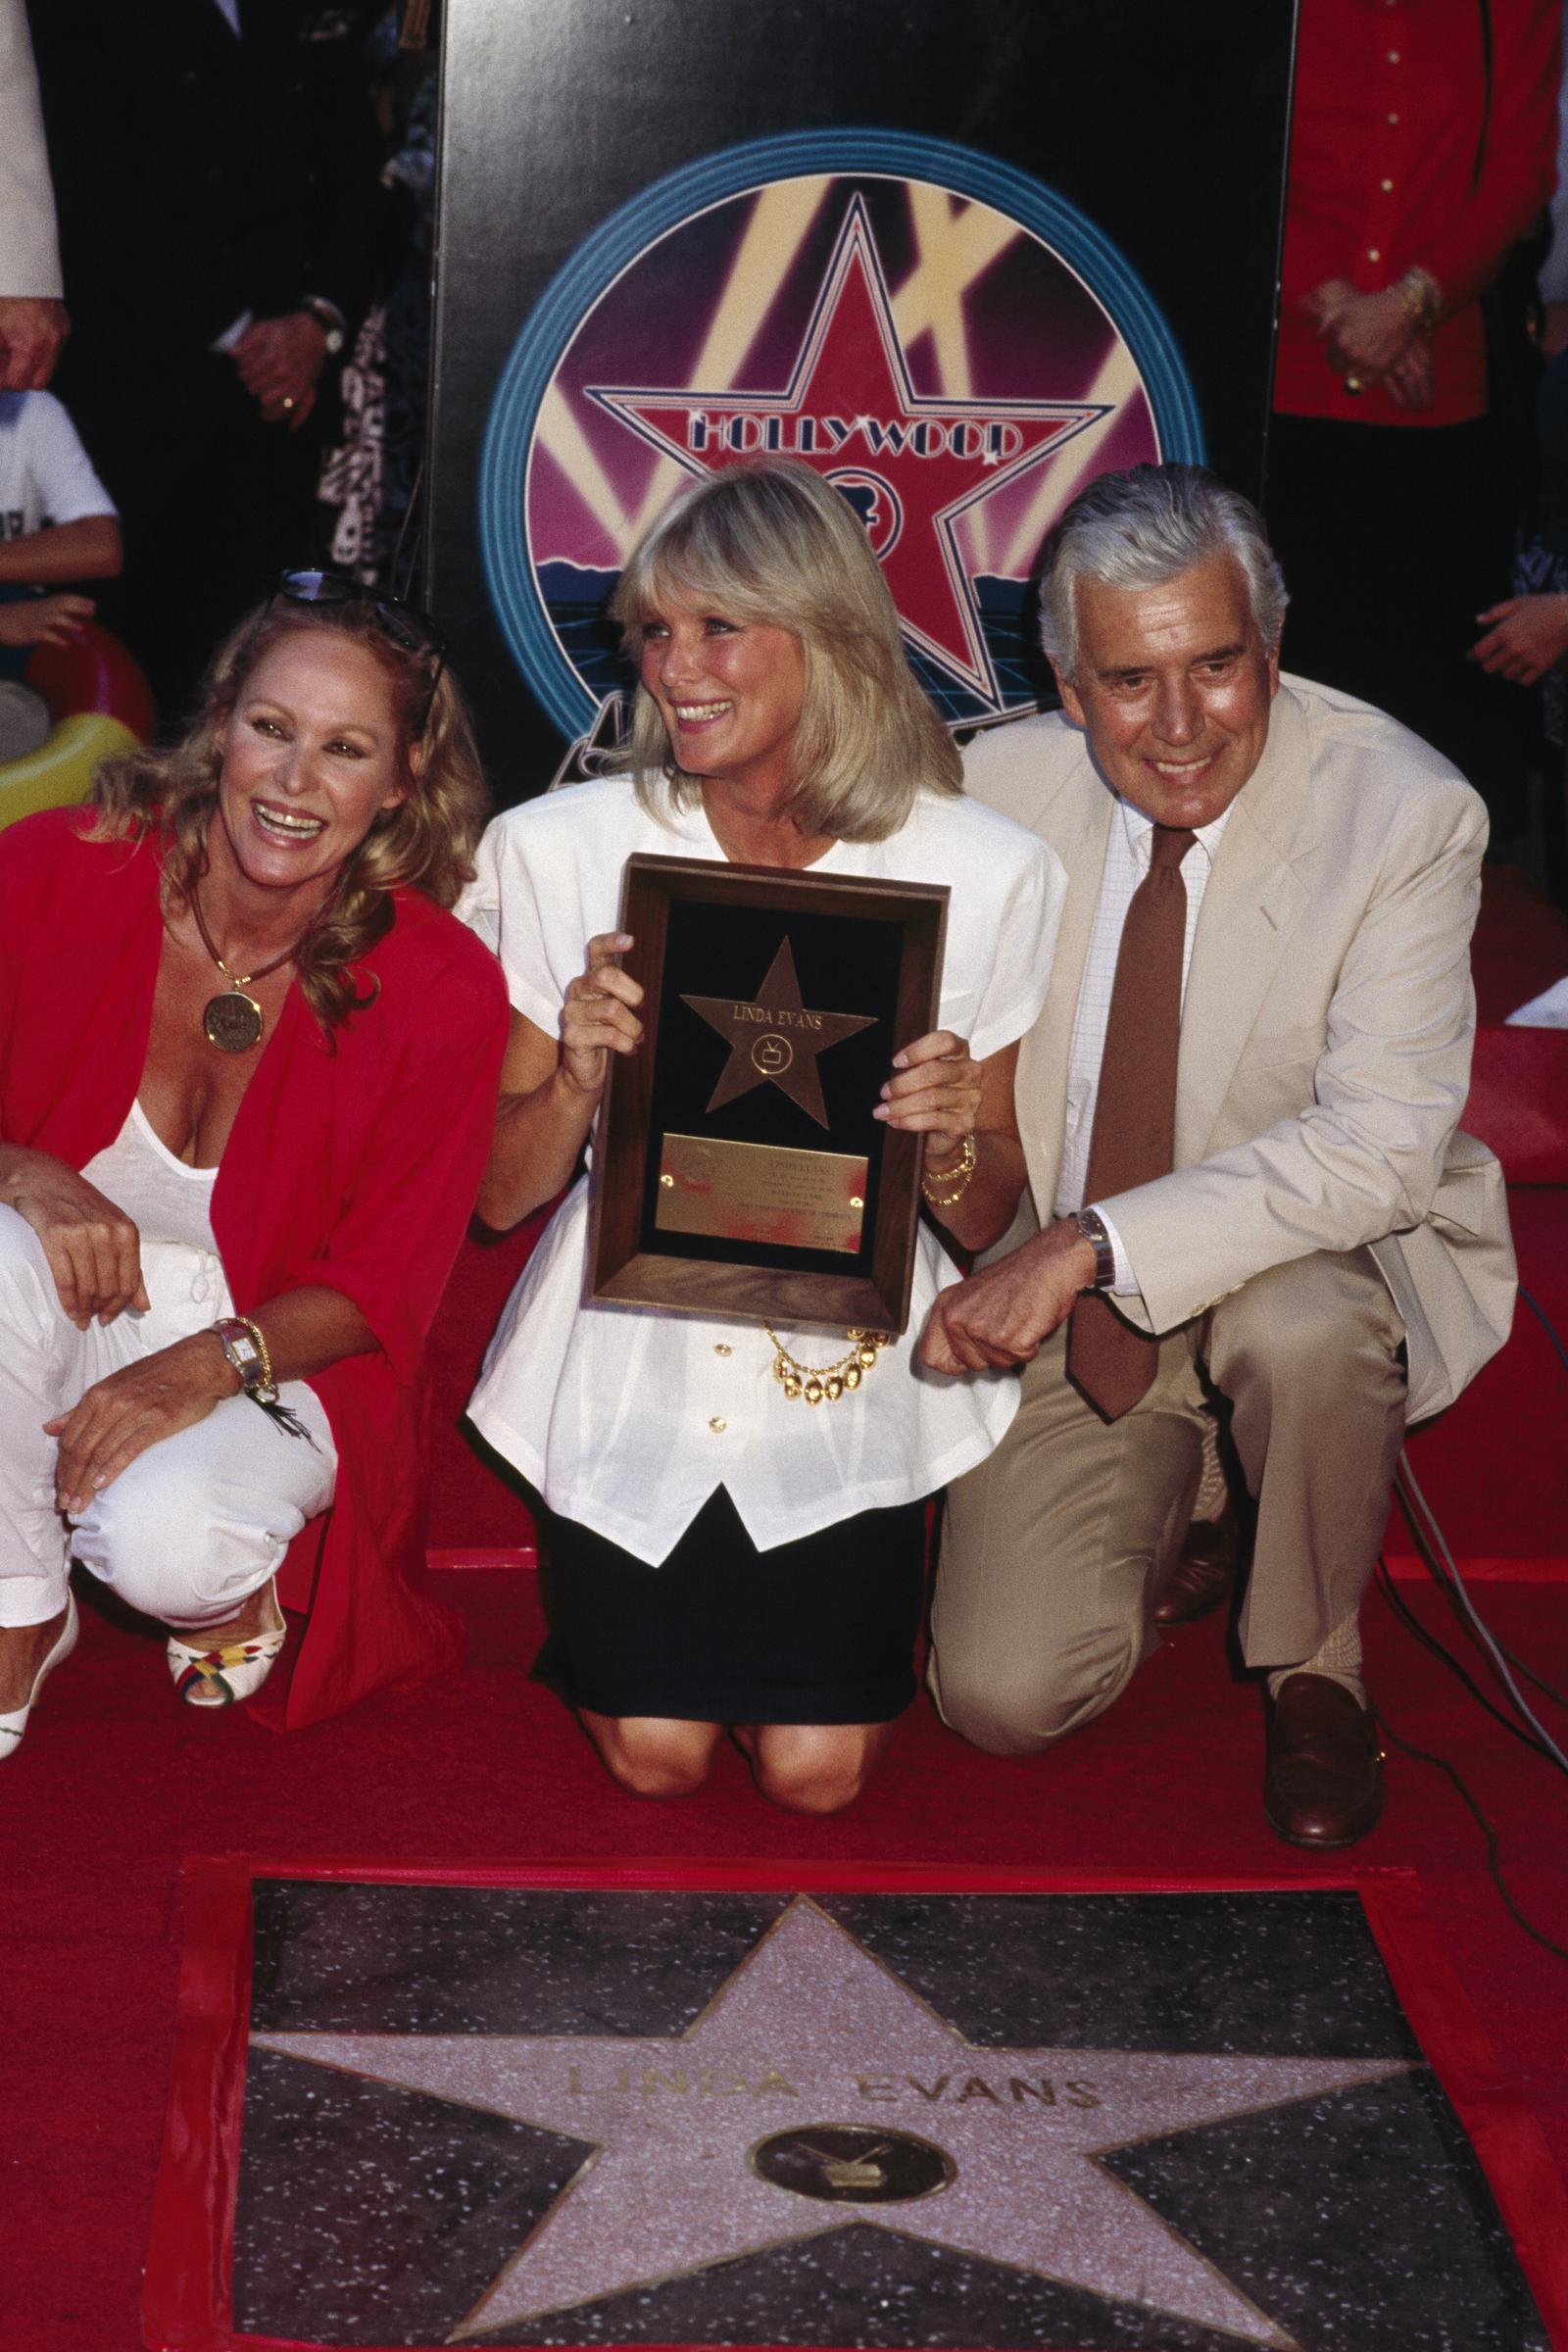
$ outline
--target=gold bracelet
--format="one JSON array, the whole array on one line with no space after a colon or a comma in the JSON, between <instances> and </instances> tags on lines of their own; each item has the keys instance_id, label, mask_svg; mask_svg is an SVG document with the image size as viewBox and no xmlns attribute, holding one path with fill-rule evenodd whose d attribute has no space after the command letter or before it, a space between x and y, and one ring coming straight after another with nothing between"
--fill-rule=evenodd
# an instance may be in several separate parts
<instances>
[{"instance_id":1,"label":"gold bracelet","mask_svg":"<svg viewBox=\"0 0 1568 2352\"><path fill-rule=\"evenodd\" d=\"M963 1138L959 1162L956 1168L938 1172L935 1181L943 1190L933 1190L932 1179L922 1173L921 1191L928 1203L935 1208L949 1208L957 1204L965 1195L974 1176L977 1164L976 1137L971 1131Z\"/></svg>"},{"instance_id":2,"label":"gold bracelet","mask_svg":"<svg viewBox=\"0 0 1568 2352\"><path fill-rule=\"evenodd\" d=\"M276 1391L269 1348L265 1336L257 1323L249 1317L237 1315L232 1319L242 1324L253 1339L261 1358L262 1376L262 1386Z\"/></svg>"},{"instance_id":3,"label":"gold bracelet","mask_svg":"<svg viewBox=\"0 0 1568 2352\"><path fill-rule=\"evenodd\" d=\"M1396 283L1396 288L1406 315L1428 334L1437 326L1442 308L1442 292L1437 280L1427 270L1413 264Z\"/></svg>"},{"instance_id":4,"label":"gold bracelet","mask_svg":"<svg viewBox=\"0 0 1568 2352\"><path fill-rule=\"evenodd\" d=\"M880 1348L892 1344L892 1335L851 1328L846 1335L852 1344L850 1352L829 1367L808 1367L793 1357L769 1326L763 1328L775 1350L772 1372L790 1401L803 1396L809 1405L838 1400L846 1391L854 1392L859 1386L863 1373L875 1367Z\"/></svg>"}]
</instances>

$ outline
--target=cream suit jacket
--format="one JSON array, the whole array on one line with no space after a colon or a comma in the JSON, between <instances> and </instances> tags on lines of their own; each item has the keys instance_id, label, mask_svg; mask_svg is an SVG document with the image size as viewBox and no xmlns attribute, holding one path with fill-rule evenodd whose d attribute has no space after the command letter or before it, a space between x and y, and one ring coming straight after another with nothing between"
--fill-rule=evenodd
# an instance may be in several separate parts
<instances>
[{"instance_id":1,"label":"cream suit jacket","mask_svg":"<svg viewBox=\"0 0 1568 2352\"><path fill-rule=\"evenodd\" d=\"M1492 1152L1456 1129L1468 1090L1475 1017L1469 959L1487 820L1482 801L1439 754L1381 712L1333 690L1286 678L1273 704L1264 757L1233 804L1201 903L1182 1016L1174 1173L1102 1202L1116 1226L1142 1296L1116 1303L1158 1335L1187 1323L1262 1270L1319 1250L1342 1252L1369 1244L1406 1325L1411 1421L1446 1405L1508 1337L1516 1286L1501 1169ZM1115 798L1091 759L1085 736L1060 713L1009 723L977 739L965 759L968 791L1041 835L1064 861L1069 885L1050 992L1020 1054L1015 1095L1036 1218L1053 1217L1063 1143L1069 1048Z\"/></svg>"},{"instance_id":2,"label":"cream suit jacket","mask_svg":"<svg viewBox=\"0 0 1568 2352\"><path fill-rule=\"evenodd\" d=\"M54 205L24 0L0 0L0 297L60 297L62 290Z\"/></svg>"}]
</instances>

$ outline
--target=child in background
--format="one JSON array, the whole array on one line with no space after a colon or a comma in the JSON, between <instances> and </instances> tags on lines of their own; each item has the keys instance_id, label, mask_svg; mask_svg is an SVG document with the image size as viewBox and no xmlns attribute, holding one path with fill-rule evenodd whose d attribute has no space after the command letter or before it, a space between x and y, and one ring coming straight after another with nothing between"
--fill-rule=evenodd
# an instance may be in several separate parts
<instances>
[{"instance_id":1,"label":"child in background","mask_svg":"<svg viewBox=\"0 0 1568 2352\"><path fill-rule=\"evenodd\" d=\"M68 642L93 614L93 600L56 585L117 575L122 567L122 546L115 506L95 473L63 405L48 392L0 392L0 762L24 756L44 740L52 726L47 707L23 680L28 654L37 644Z\"/></svg>"}]
</instances>

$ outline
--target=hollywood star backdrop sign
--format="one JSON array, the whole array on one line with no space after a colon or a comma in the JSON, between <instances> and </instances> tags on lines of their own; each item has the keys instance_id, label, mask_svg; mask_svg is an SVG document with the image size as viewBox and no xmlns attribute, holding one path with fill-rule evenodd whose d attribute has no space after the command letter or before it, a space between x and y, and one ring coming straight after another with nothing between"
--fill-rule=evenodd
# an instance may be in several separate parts
<instances>
[{"instance_id":1,"label":"hollywood star backdrop sign","mask_svg":"<svg viewBox=\"0 0 1568 2352\"><path fill-rule=\"evenodd\" d=\"M613 722L612 698L629 682L604 609L627 551L683 481L770 451L798 458L833 481L861 516L899 605L910 662L944 715L958 727L1036 707L1051 685L1033 641L1033 582L1041 540L1071 496L1098 471L1163 457L1205 461L1254 495L1262 479L1294 17L1293 0L1207 0L1200 12L1136 0L447 0L429 521L429 594L479 708L486 756L502 802L542 789L572 740Z\"/></svg>"}]
</instances>

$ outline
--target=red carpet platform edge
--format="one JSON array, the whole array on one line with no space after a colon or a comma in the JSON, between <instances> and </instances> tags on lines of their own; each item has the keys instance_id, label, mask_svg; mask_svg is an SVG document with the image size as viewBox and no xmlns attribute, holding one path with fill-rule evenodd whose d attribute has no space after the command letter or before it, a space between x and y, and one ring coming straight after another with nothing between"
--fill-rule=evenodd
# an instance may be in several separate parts
<instances>
[{"instance_id":1,"label":"red carpet platform edge","mask_svg":"<svg viewBox=\"0 0 1568 2352\"><path fill-rule=\"evenodd\" d=\"M654 1864L633 1860L541 1867L524 1862L456 1870L438 1864L388 1866L370 1861L263 1860L234 1856L193 1858L185 1865L185 1930L172 2080L141 2314L149 2352L311 2352L300 2339L232 2331L228 2264L238 2173L250 1982L252 1881L263 1876L502 1887L803 1891L1156 1893L1271 1891L1300 1886L1297 1877L1254 1879L1130 1878L1117 1872L1062 1873L911 1865ZM1568 2348L1568 2191L1552 2165L1539 2124L1506 2082L1427 1915L1415 1872L1391 1868L1312 1881L1314 1887L1346 1887L1357 1893L1406 2017L1473 2143L1555 2346Z\"/></svg>"}]
</instances>

